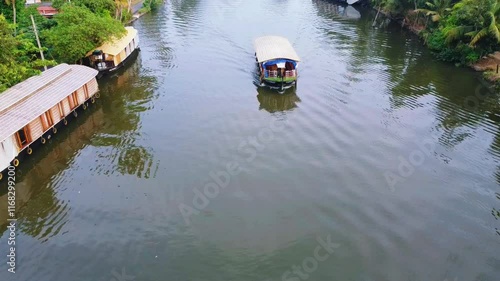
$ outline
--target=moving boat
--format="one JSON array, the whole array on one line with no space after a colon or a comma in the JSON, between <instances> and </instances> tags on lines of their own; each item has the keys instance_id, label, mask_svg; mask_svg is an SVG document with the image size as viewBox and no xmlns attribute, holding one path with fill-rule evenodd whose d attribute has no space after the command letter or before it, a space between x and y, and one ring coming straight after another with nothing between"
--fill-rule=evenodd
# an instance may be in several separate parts
<instances>
[{"instance_id":1,"label":"moving boat","mask_svg":"<svg viewBox=\"0 0 500 281\"><path fill-rule=\"evenodd\" d=\"M266 84L272 88L277 88L283 90L295 85L297 81L297 67L300 59L289 41L285 38L277 36L265 36L255 39L254 43L256 59L257 60L260 72L260 82Z\"/></svg>"},{"instance_id":2,"label":"moving boat","mask_svg":"<svg viewBox=\"0 0 500 281\"><path fill-rule=\"evenodd\" d=\"M107 42L93 51L90 51L87 56L89 66L99 71L98 79L99 78L108 73L116 70L123 66L127 61L131 59L132 55L139 50L139 40L137 30L132 27L125 27L127 32L126 35L119 39L109 42Z\"/></svg>"}]
</instances>

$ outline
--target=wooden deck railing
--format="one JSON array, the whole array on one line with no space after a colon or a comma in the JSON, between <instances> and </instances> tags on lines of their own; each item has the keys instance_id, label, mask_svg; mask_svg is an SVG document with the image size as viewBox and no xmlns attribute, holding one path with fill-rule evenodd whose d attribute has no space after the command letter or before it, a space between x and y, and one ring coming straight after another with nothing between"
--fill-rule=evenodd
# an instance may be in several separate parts
<instances>
[{"instance_id":1,"label":"wooden deck railing","mask_svg":"<svg viewBox=\"0 0 500 281\"><path fill-rule=\"evenodd\" d=\"M265 77L273 78L278 77L278 70L265 70ZM284 72L284 77L296 77L296 70L288 70Z\"/></svg>"}]
</instances>

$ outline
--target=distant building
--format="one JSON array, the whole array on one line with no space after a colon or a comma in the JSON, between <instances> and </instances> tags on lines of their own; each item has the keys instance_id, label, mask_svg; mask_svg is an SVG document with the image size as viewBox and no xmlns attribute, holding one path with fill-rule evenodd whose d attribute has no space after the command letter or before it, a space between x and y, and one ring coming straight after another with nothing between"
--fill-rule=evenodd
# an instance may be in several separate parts
<instances>
[{"instance_id":1,"label":"distant building","mask_svg":"<svg viewBox=\"0 0 500 281\"><path fill-rule=\"evenodd\" d=\"M38 6L37 9L40 15L41 15L47 18L51 18L52 17L58 13L58 11L56 8L49 6Z\"/></svg>"},{"instance_id":2,"label":"distant building","mask_svg":"<svg viewBox=\"0 0 500 281\"><path fill-rule=\"evenodd\" d=\"M26 4L28 5L32 4L41 3L41 0L26 0Z\"/></svg>"}]
</instances>

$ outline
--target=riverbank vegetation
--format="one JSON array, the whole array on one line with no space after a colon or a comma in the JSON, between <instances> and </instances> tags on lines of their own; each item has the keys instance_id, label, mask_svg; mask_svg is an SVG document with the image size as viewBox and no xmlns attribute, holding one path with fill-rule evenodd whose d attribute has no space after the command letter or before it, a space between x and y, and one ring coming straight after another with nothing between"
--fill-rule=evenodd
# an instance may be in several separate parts
<instances>
[{"instance_id":1,"label":"riverbank vegetation","mask_svg":"<svg viewBox=\"0 0 500 281\"><path fill-rule=\"evenodd\" d=\"M40 72L44 66L50 66L59 63L80 63L82 58L90 51L112 38L119 38L125 34L124 23L129 21L131 17L131 8L132 0L73 0L69 2L62 0L55 0L52 6L58 9L58 13L53 18L49 19L40 15L35 6L25 6L24 1L6 0L0 0L0 47L2 51L0 55L0 92ZM31 19L33 15L45 59L42 62Z\"/></svg>"},{"instance_id":2,"label":"riverbank vegetation","mask_svg":"<svg viewBox=\"0 0 500 281\"><path fill-rule=\"evenodd\" d=\"M152 11L156 11L161 3L164 1L162 0L145 0L143 1L143 5L142 7L139 11L140 14L146 13Z\"/></svg>"},{"instance_id":3,"label":"riverbank vegetation","mask_svg":"<svg viewBox=\"0 0 500 281\"><path fill-rule=\"evenodd\" d=\"M500 50L500 0L371 0L373 5L387 14L392 18L398 19L420 35L426 44L440 59L466 65L470 65L486 55Z\"/></svg>"}]
</instances>

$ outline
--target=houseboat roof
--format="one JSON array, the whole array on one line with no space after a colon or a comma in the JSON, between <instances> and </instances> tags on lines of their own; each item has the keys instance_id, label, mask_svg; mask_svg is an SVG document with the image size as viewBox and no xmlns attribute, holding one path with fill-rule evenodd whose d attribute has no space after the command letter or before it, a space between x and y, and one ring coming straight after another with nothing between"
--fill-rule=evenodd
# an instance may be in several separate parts
<instances>
[{"instance_id":1,"label":"houseboat roof","mask_svg":"<svg viewBox=\"0 0 500 281\"><path fill-rule=\"evenodd\" d=\"M98 74L98 71L88 67L80 65L75 65L61 64L43 72L40 75L32 77L8 89L4 92L0 94L0 131L0 143L6 139L50 109L65 98L88 82Z\"/></svg>"},{"instance_id":2,"label":"houseboat roof","mask_svg":"<svg viewBox=\"0 0 500 281\"><path fill-rule=\"evenodd\" d=\"M94 49L96 50L101 50L103 53L115 56L125 49L126 46L135 38L137 34L137 30L135 28L128 26L130 27L125 27L127 34L119 39L113 40L114 41L104 43L103 45L97 48ZM92 54L94 50L88 52L87 55L88 56Z\"/></svg>"},{"instance_id":3,"label":"houseboat roof","mask_svg":"<svg viewBox=\"0 0 500 281\"><path fill-rule=\"evenodd\" d=\"M264 62L270 60L282 58L283 59L289 59L295 61L301 61L291 44L286 38L278 36L266 36L255 39L254 44L257 59L259 63Z\"/></svg>"}]
</instances>

